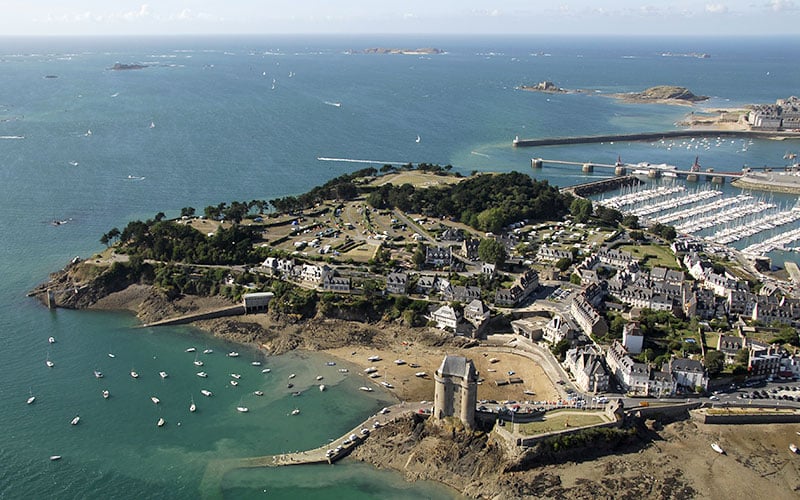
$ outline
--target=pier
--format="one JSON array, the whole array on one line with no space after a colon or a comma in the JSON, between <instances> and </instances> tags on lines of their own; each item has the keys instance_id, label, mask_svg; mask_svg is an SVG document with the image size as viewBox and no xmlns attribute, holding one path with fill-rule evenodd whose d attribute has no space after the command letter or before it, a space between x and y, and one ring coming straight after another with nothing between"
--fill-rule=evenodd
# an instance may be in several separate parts
<instances>
[{"instance_id":1,"label":"pier","mask_svg":"<svg viewBox=\"0 0 800 500\"><path fill-rule=\"evenodd\" d=\"M333 439L320 447L309 450L246 458L238 458L212 461L208 465L200 485L200 490L204 498L214 499L223 497L221 488L224 475L232 470L246 468L276 467L294 465L321 464L331 464L348 455L360 444L369 438L371 431L388 423L394 421L400 416L410 413L418 414L421 408L430 408L430 402L403 402L389 407L387 412L371 416L363 422L337 439ZM430 413L422 413L426 418ZM355 440L351 439L352 435L356 436ZM293 418L303 418L299 416ZM367 432L362 431L367 428Z\"/></svg>"},{"instance_id":2,"label":"pier","mask_svg":"<svg viewBox=\"0 0 800 500\"><path fill-rule=\"evenodd\" d=\"M557 137L537 139L523 139L515 138L512 142L513 147L528 147L562 145L613 142L655 141L663 139L707 137L711 136L768 139L800 139L800 134L793 132L734 130L672 130L674 131L652 132L640 133L561 137Z\"/></svg>"},{"instance_id":3,"label":"pier","mask_svg":"<svg viewBox=\"0 0 800 500\"><path fill-rule=\"evenodd\" d=\"M706 180L720 184L724 183L726 179L740 179L744 173L733 171L717 171L712 168L702 171L693 169L685 170L671 168L666 165L644 163L636 164L628 164L620 162L609 164L590 162L581 162L536 158L531 159L531 165L534 170L543 168L545 164L557 166L580 166L584 173L592 173L596 168L605 169L612 169L617 176L627 176L630 170L633 174L640 174L652 178L658 178L665 175L684 178L688 181L697 181L701 176L705 176Z\"/></svg>"}]
</instances>

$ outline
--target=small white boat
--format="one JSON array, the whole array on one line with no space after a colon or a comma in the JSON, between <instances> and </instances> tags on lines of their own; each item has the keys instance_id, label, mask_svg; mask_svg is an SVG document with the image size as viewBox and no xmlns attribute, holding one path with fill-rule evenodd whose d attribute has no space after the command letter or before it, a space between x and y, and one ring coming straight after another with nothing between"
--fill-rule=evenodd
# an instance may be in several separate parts
<instances>
[{"instance_id":1,"label":"small white boat","mask_svg":"<svg viewBox=\"0 0 800 500\"><path fill-rule=\"evenodd\" d=\"M228 357L238 357L239 355L239 353L234 351L232 351L227 354Z\"/></svg>"},{"instance_id":2,"label":"small white boat","mask_svg":"<svg viewBox=\"0 0 800 500\"><path fill-rule=\"evenodd\" d=\"M79 162L77 161L70 161L68 162L70 166L78 166L79 164Z\"/></svg>"},{"instance_id":3,"label":"small white boat","mask_svg":"<svg viewBox=\"0 0 800 500\"><path fill-rule=\"evenodd\" d=\"M204 365L203 361L197 360L196 360L192 363L197 366L202 366Z\"/></svg>"},{"instance_id":4,"label":"small white boat","mask_svg":"<svg viewBox=\"0 0 800 500\"><path fill-rule=\"evenodd\" d=\"M340 368L339 371L341 373L348 373L349 371L348 369L344 368Z\"/></svg>"},{"instance_id":5,"label":"small white boat","mask_svg":"<svg viewBox=\"0 0 800 500\"><path fill-rule=\"evenodd\" d=\"M27 404L31 405L30 404L34 403L36 397L32 395L27 399Z\"/></svg>"},{"instance_id":6,"label":"small white boat","mask_svg":"<svg viewBox=\"0 0 800 500\"><path fill-rule=\"evenodd\" d=\"M159 404L160 402L160 401L157 397L153 396L149 397L154 404Z\"/></svg>"},{"instance_id":7,"label":"small white boat","mask_svg":"<svg viewBox=\"0 0 800 500\"><path fill-rule=\"evenodd\" d=\"M103 373L98 370L94 370L94 374L95 378L103 378Z\"/></svg>"},{"instance_id":8,"label":"small white boat","mask_svg":"<svg viewBox=\"0 0 800 500\"><path fill-rule=\"evenodd\" d=\"M402 359L398 359L393 362L398 366L406 364L406 361Z\"/></svg>"},{"instance_id":9,"label":"small white boat","mask_svg":"<svg viewBox=\"0 0 800 500\"><path fill-rule=\"evenodd\" d=\"M135 379L136 379L140 376L139 375L136 371L132 370L130 373L131 377Z\"/></svg>"},{"instance_id":10,"label":"small white boat","mask_svg":"<svg viewBox=\"0 0 800 500\"><path fill-rule=\"evenodd\" d=\"M359 389L366 392L372 392L373 390L373 388L365 386L360 386Z\"/></svg>"},{"instance_id":11,"label":"small white boat","mask_svg":"<svg viewBox=\"0 0 800 500\"><path fill-rule=\"evenodd\" d=\"M159 371L159 375L162 379L166 379L168 376L167 372L163 371Z\"/></svg>"},{"instance_id":12,"label":"small white boat","mask_svg":"<svg viewBox=\"0 0 800 500\"><path fill-rule=\"evenodd\" d=\"M262 362L258 361L255 361L251 362L251 365L254 366L261 366L262 364Z\"/></svg>"},{"instance_id":13,"label":"small white boat","mask_svg":"<svg viewBox=\"0 0 800 500\"><path fill-rule=\"evenodd\" d=\"M384 381L382 381L381 384L382 385L385 387L390 388L394 388L394 387L391 383Z\"/></svg>"},{"instance_id":14,"label":"small white boat","mask_svg":"<svg viewBox=\"0 0 800 500\"><path fill-rule=\"evenodd\" d=\"M85 132L85 136L92 136L92 132L91 129L88 129L86 133Z\"/></svg>"},{"instance_id":15,"label":"small white boat","mask_svg":"<svg viewBox=\"0 0 800 500\"><path fill-rule=\"evenodd\" d=\"M421 372L416 372L415 375L417 377L426 377L427 375L427 373L423 371Z\"/></svg>"},{"instance_id":16,"label":"small white boat","mask_svg":"<svg viewBox=\"0 0 800 500\"><path fill-rule=\"evenodd\" d=\"M150 130L151 129L155 128L155 124L152 120L151 123L149 126Z\"/></svg>"},{"instance_id":17,"label":"small white boat","mask_svg":"<svg viewBox=\"0 0 800 500\"><path fill-rule=\"evenodd\" d=\"M236 373L231 373L230 376L236 379L240 379L241 377L241 375Z\"/></svg>"},{"instance_id":18,"label":"small white boat","mask_svg":"<svg viewBox=\"0 0 800 500\"><path fill-rule=\"evenodd\" d=\"M368 361L373 362L380 361L381 359L379 356L375 355L368 357Z\"/></svg>"},{"instance_id":19,"label":"small white boat","mask_svg":"<svg viewBox=\"0 0 800 500\"><path fill-rule=\"evenodd\" d=\"M55 338L51 336L48 338L48 342L51 344L55 343Z\"/></svg>"},{"instance_id":20,"label":"small white boat","mask_svg":"<svg viewBox=\"0 0 800 500\"><path fill-rule=\"evenodd\" d=\"M789 446L789 450L793 453L796 454L798 454L798 447L793 443L792 442Z\"/></svg>"},{"instance_id":21,"label":"small white boat","mask_svg":"<svg viewBox=\"0 0 800 500\"><path fill-rule=\"evenodd\" d=\"M203 378L205 378L209 375L206 372L202 371L201 372L197 372L196 376Z\"/></svg>"},{"instance_id":22,"label":"small white boat","mask_svg":"<svg viewBox=\"0 0 800 500\"><path fill-rule=\"evenodd\" d=\"M52 360L47 359L46 362L46 366L51 368L54 367L54 362L50 361Z\"/></svg>"},{"instance_id":23,"label":"small white boat","mask_svg":"<svg viewBox=\"0 0 800 500\"><path fill-rule=\"evenodd\" d=\"M271 369L269 368L264 368L266 369L262 369L261 372L265 374L271 372Z\"/></svg>"},{"instance_id":24,"label":"small white boat","mask_svg":"<svg viewBox=\"0 0 800 500\"><path fill-rule=\"evenodd\" d=\"M190 347L185 349L185 352L189 353L197 351L195 347Z\"/></svg>"},{"instance_id":25,"label":"small white boat","mask_svg":"<svg viewBox=\"0 0 800 500\"><path fill-rule=\"evenodd\" d=\"M291 412L291 415L298 415L300 412L300 410L296 408Z\"/></svg>"},{"instance_id":26,"label":"small white boat","mask_svg":"<svg viewBox=\"0 0 800 500\"><path fill-rule=\"evenodd\" d=\"M103 390L102 393L102 395L104 399L108 399L110 396L110 392L107 390Z\"/></svg>"},{"instance_id":27,"label":"small white boat","mask_svg":"<svg viewBox=\"0 0 800 500\"><path fill-rule=\"evenodd\" d=\"M323 392L327 389L326 388L325 384L320 384L319 386L319 390L322 392Z\"/></svg>"},{"instance_id":28,"label":"small white boat","mask_svg":"<svg viewBox=\"0 0 800 500\"><path fill-rule=\"evenodd\" d=\"M163 427L165 425L165 421L163 417L158 419L157 424L158 427Z\"/></svg>"},{"instance_id":29,"label":"small white boat","mask_svg":"<svg viewBox=\"0 0 800 500\"><path fill-rule=\"evenodd\" d=\"M210 391L205 389L201 389L201 394L207 397L210 397L214 394Z\"/></svg>"},{"instance_id":30,"label":"small white boat","mask_svg":"<svg viewBox=\"0 0 800 500\"><path fill-rule=\"evenodd\" d=\"M329 366L335 366L336 364L337 363L333 361L330 361L326 362L326 365Z\"/></svg>"},{"instance_id":31,"label":"small white boat","mask_svg":"<svg viewBox=\"0 0 800 500\"><path fill-rule=\"evenodd\" d=\"M323 376L319 375L321 376L317 376L316 379L318 381L323 380Z\"/></svg>"},{"instance_id":32,"label":"small white boat","mask_svg":"<svg viewBox=\"0 0 800 500\"><path fill-rule=\"evenodd\" d=\"M290 374L288 378L291 379L295 378L296 375L293 373L291 374Z\"/></svg>"},{"instance_id":33,"label":"small white boat","mask_svg":"<svg viewBox=\"0 0 800 500\"><path fill-rule=\"evenodd\" d=\"M191 403L189 407L189 411L192 412L196 412L197 407L192 398Z\"/></svg>"},{"instance_id":34,"label":"small white boat","mask_svg":"<svg viewBox=\"0 0 800 500\"><path fill-rule=\"evenodd\" d=\"M242 413L246 413L249 412L249 408L244 406L237 406L236 408L238 412Z\"/></svg>"},{"instance_id":35,"label":"small white boat","mask_svg":"<svg viewBox=\"0 0 800 500\"><path fill-rule=\"evenodd\" d=\"M111 353L108 353L108 357L111 358L115 358L115 354Z\"/></svg>"},{"instance_id":36,"label":"small white boat","mask_svg":"<svg viewBox=\"0 0 800 500\"><path fill-rule=\"evenodd\" d=\"M70 421L71 425L76 425L79 423L80 419L81 418L77 415Z\"/></svg>"},{"instance_id":37,"label":"small white boat","mask_svg":"<svg viewBox=\"0 0 800 500\"><path fill-rule=\"evenodd\" d=\"M415 142L418 143L422 142L421 141L421 139L419 135L417 135Z\"/></svg>"},{"instance_id":38,"label":"small white boat","mask_svg":"<svg viewBox=\"0 0 800 500\"><path fill-rule=\"evenodd\" d=\"M374 367L369 367L365 369L364 372L368 374L374 373L378 371L378 368Z\"/></svg>"},{"instance_id":39,"label":"small white boat","mask_svg":"<svg viewBox=\"0 0 800 500\"><path fill-rule=\"evenodd\" d=\"M238 386L238 381L234 380L230 380L230 384L235 387L236 386Z\"/></svg>"},{"instance_id":40,"label":"small white boat","mask_svg":"<svg viewBox=\"0 0 800 500\"><path fill-rule=\"evenodd\" d=\"M203 354L208 354L213 353L213 349L205 349L203 352Z\"/></svg>"},{"instance_id":41,"label":"small white boat","mask_svg":"<svg viewBox=\"0 0 800 500\"><path fill-rule=\"evenodd\" d=\"M48 460L55 461L59 460L63 457L60 455L51 455Z\"/></svg>"},{"instance_id":42,"label":"small white boat","mask_svg":"<svg viewBox=\"0 0 800 500\"><path fill-rule=\"evenodd\" d=\"M716 452L720 454L725 454L724 450L716 443L712 443L711 446L712 449Z\"/></svg>"},{"instance_id":43,"label":"small white boat","mask_svg":"<svg viewBox=\"0 0 800 500\"><path fill-rule=\"evenodd\" d=\"M264 392L259 390L255 390L253 394L257 396L263 396L264 394Z\"/></svg>"}]
</instances>

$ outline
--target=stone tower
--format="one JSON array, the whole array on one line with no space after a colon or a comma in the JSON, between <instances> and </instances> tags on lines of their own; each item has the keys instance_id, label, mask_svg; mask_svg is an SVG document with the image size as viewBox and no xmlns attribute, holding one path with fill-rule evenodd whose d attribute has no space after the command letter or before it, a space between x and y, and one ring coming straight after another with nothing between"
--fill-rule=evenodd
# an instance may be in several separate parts
<instances>
[{"instance_id":1,"label":"stone tower","mask_svg":"<svg viewBox=\"0 0 800 500\"><path fill-rule=\"evenodd\" d=\"M433 414L433 418L440 419L450 416L457 416L466 427L472 429L475 425L475 411L477 399L477 388L478 374L472 361L466 357L446 355L434 376L435 384L435 392Z\"/></svg>"}]
</instances>

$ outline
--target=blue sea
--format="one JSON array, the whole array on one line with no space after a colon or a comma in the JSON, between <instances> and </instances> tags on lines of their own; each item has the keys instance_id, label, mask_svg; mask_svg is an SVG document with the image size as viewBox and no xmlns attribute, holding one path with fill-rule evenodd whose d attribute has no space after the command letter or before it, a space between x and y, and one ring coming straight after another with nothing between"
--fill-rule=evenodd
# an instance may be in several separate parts
<instances>
[{"instance_id":1,"label":"blue sea","mask_svg":"<svg viewBox=\"0 0 800 500\"><path fill-rule=\"evenodd\" d=\"M253 349L230 345L190 328L141 329L131 314L47 309L24 294L75 256L88 257L103 249L98 238L109 229L162 212L175 217L183 207L299 194L331 178L367 166L360 161L452 164L455 171L523 171L562 187L605 176L600 172L585 176L576 168L529 169L531 157L612 163L617 160L689 166L698 154L704 167L738 171L742 166L783 165L785 152L798 150L798 142L755 141L745 147L738 142L700 151L638 142L529 149L511 147L512 138L670 130L689 110L678 106L627 104L595 94L637 91L658 84L680 85L712 98L701 109L770 102L797 93L800 69L796 62L797 38L396 37L328 37L0 38L0 374L0 498L194 498L220 493L226 498L456 498L458 493L433 483L406 483L401 475L346 460L334 466L234 471L210 490L201 485L207 465L216 460L306 449L325 444L391 401L389 393L360 393L358 380L325 366L325 356L301 353L267 358ZM551 95L519 91L516 87L546 80L563 87L597 90L590 94ZM368 47L432 47L447 51L437 56L357 54ZM315 388L314 376L324 374L330 390L291 397L284 384L289 373L296 373L298 388ZM189 346L215 353L200 356L210 377L198 379ZM109 71L116 62L148 66L140 70ZM229 372L242 373L241 387L233 390L227 383ZM665 53L709 53L711 58L661 56ZM266 375L249 363L261 359L272 371ZM241 401L252 409L248 415L233 411ZM199 395L201 387L215 392L210 399ZM187 411L192 399L200 408L195 415ZM293 407L302 407L300 416L287 417ZM265 397L244 396L259 388ZM76 414L82 418L78 426L68 424ZM163 429L154 424L160 417L168 422ZM775 195L785 205L796 199ZM240 358L223 356L235 348Z\"/></svg>"}]
</instances>

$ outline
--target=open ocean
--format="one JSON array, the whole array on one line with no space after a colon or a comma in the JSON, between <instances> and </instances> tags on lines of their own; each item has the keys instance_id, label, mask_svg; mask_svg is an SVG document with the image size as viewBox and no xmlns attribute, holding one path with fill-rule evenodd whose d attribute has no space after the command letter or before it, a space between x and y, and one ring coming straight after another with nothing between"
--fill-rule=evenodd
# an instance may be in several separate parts
<instances>
[{"instance_id":1,"label":"open ocean","mask_svg":"<svg viewBox=\"0 0 800 500\"><path fill-rule=\"evenodd\" d=\"M355 161L321 161L316 158L452 164L455 171L521 171L530 173L530 157L613 163L619 154L624 161L690 165L698 153L704 167L741 170L742 165L784 165L784 153L799 150L800 142L755 141L703 150L671 149L644 142L541 148L511 148L512 139L673 129L689 109L677 106L626 104L596 95L552 95L515 90L516 86L550 80L565 88L597 89L601 93L638 91L659 84L681 85L713 99L700 107L763 103L798 93L800 66L795 63L799 38L469 38L328 37L0 38L0 498L198 498L206 465L212 460L293 451L324 445L391 401L390 394L358 392L359 378L325 366L325 356L299 353L264 360L270 375L248 364L260 355L244 347L231 346L189 328L137 329L135 317L113 313L48 310L24 294L76 255L83 258L101 250L100 235L131 220L162 212L175 217L183 207L299 194L335 176L367 166ZM435 483L406 484L401 475L345 460L335 466L245 470L227 474L221 486L225 498L453 498L459 495ZM448 52L438 56L347 54L368 47L438 47ZM557 185L575 184L604 175L585 176L577 169L546 168L535 175ZM196 378L189 345L215 352L202 357L209 379ZM288 373L297 373L296 387L313 389L296 399L284 387ZM261 388L264 398L243 397L252 412L238 415L234 410L243 395ZM147 69L108 71L116 62L148 64ZM662 53L708 52L710 58L664 57ZM242 388L227 386L227 372L242 372ZM322 373L330 390L319 393L313 376ZM208 400L199 394L204 386L216 394ZM223 353L235 348L242 354L228 359ZM788 206L796 197L773 197ZM167 426L159 430L154 423L164 416ZM127 374L135 368L142 376L136 381ZM303 410L297 417L286 416L296 406ZM77 413L82 417L78 426L68 424ZM112 391L108 401L101 397L103 387ZM193 397L200 411L187 411ZM94 379L93 370L103 371L104 379Z\"/></svg>"}]
</instances>

